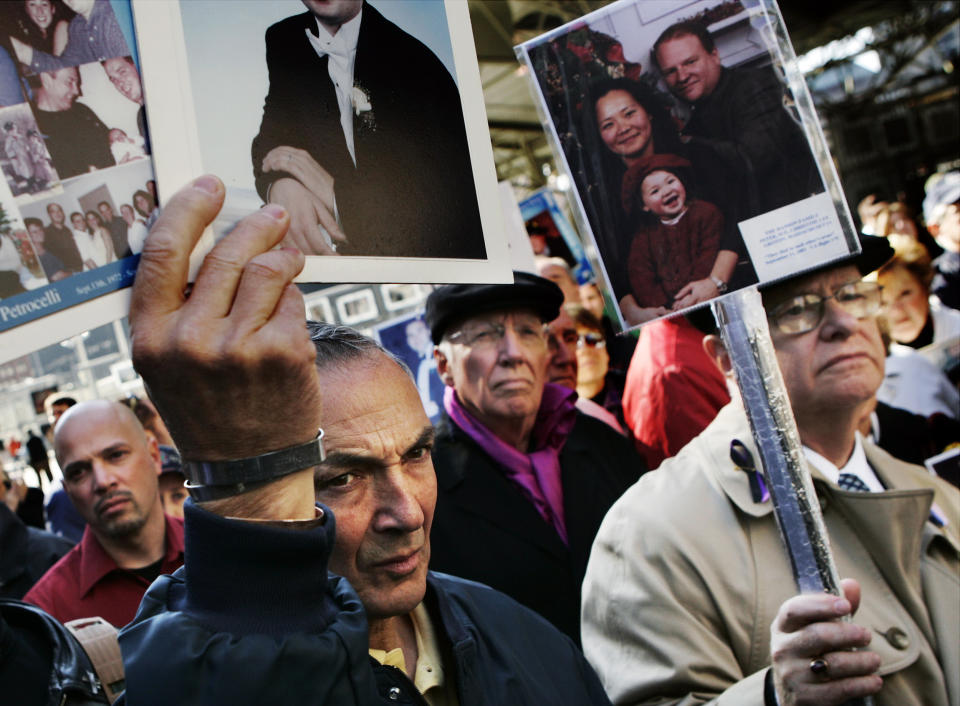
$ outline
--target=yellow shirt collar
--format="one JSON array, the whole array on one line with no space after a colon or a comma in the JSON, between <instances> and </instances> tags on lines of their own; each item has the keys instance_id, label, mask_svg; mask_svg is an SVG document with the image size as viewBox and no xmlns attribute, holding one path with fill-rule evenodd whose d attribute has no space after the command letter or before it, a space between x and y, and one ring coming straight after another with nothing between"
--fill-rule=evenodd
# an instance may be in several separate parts
<instances>
[{"instance_id":1,"label":"yellow shirt collar","mask_svg":"<svg viewBox=\"0 0 960 706\"><path fill-rule=\"evenodd\" d=\"M441 689L444 683L444 676L440 648L434 628L426 607L422 601L410 614L415 634L418 656L414 677L414 684L420 693L426 695L428 690L436 688ZM406 673L405 659L401 648L397 647L388 651L369 648L369 654L381 664L395 667Z\"/></svg>"}]
</instances>

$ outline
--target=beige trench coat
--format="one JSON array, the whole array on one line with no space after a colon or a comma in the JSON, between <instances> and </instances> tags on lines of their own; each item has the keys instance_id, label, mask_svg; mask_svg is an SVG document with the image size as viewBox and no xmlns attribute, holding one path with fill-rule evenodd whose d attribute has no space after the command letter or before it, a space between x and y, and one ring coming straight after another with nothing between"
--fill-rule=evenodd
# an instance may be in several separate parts
<instances>
[{"instance_id":1,"label":"beige trench coat","mask_svg":"<svg viewBox=\"0 0 960 706\"><path fill-rule=\"evenodd\" d=\"M701 435L656 471L646 474L610 510L595 541L583 587L582 634L584 650L615 704L685 704L763 705L763 685L769 663L769 627L781 603L796 592L789 563L779 537L770 503L753 503L747 474L732 463L729 453L731 439L741 439L758 459L742 407L732 402ZM881 493L845 492L812 471L840 576L859 579L863 598L855 622L873 630L871 649L881 654L884 685L876 706L960 706L960 496L957 489L919 468L897 460L865 441L866 457L889 491ZM945 530L928 521L933 501L949 519Z\"/></svg>"}]
</instances>

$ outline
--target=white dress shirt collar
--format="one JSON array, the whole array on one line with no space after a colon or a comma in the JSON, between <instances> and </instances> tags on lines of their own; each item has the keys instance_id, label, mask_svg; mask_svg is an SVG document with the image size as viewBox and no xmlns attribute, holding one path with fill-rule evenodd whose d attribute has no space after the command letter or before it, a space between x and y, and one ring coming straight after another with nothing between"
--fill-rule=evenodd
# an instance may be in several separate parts
<instances>
[{"instance_id":1,"label":"white dress shirt collar","mask_svg":"<svg viewBox=\"0 0 960 706\"><path fill-rule=\"evenodd\" d=\"M340 26L336 34L331 35L329 31L322 25L316 17L313 18L317 32L315 36L311 34L316 41L315 48L319 45L321 52L343 56L355 54L359 35L362 12L362 7L357 15Z\"/></svg>"},{"instance_id":2,"label":"white dress shirt collar","mask_svg":"<svg viewBox=\"0 0 960 706\"><path fill-rule=\"evenodd\" d=\"M842 468L838 468L830 461L815 451L806 446L802 447L807 460L829 480L836 484L841 473L847 473L855 475L867 485L871 492L883 492L884 487L869 464L866 457L859 432L857 432L855 438L855 446L850 458Z\"/></svg>"}]
</instances>

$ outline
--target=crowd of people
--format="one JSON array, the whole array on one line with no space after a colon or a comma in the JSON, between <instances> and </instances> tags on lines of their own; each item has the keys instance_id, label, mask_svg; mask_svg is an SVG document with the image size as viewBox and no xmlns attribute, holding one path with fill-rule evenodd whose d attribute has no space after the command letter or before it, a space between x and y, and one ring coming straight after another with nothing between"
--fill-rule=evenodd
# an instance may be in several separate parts
<instances>
[{"instance_id":1,"label":"crowd of people","mask_svg":"<svg viewBox=\"0 0 960 706\"><path fill-rule=\"evenodd\" d=\"M709 311L651 323L635 338L615 334L604 293L595 283L578 284L563 258L537 258L537 274L517 271L509 284L445 284L429 294L421 324L406 332L431 354L444 390L435 425L425 411L421 375L372 339L348 327L306 320L303 297L293 282L306 261L302 249L275 247L288 237L292 213L275 202L248 216L214 245L185 296L191 251L223 205L225 186L213 176L200 177L173 196L158 216L154 200L70 215L73 233L59 204L48 204L49 224L27 223L48 277L70 274L53 227L69 230L82 270L90 253L136 251L152 225L132 294L130 319L133 360L150 397L81 401L57 395L47 400L59 488L41 437L27 440L39 498L5 476L0 494L0 666L6 696L22 704L74 698L122 704L547 704L689 704L838 705L871 696L877 705L955 706L960 700L960 498L956 482L917 465L960 444L957 391L957 273L960 254L960 172L932 176L923 206L926 237L898 204L865 199L860 253L759 289L809 472L841 577L841 595L798 593L727 351ZM624 160L624 208L648 209L661 220L679 208L697 211L702 228L672 237L679 248L692 236L711 239L697 273L679 275L657 310L674 306L677 287L737 269L721 213L685 196L684 175L693 163L667 150ZM664 37L658 61L672 88L692 102L701 97L683 57L709 63L711 48L688 30ZM61 625L95 618L115 627L124 670L118 680ZM736 79L716 73L713 89L736 93ZM133 210L150 219L133 236ZM768 199L787 185L770 176Z\"/></svg>"},{"instance_id":2,"label":"crowd of people","mask_svg":"<svg viewBox=\"0 0 960 706\"><path fill-rule=\"evenodd\" d=\"M580 286L556 258L537 261L541 276L516 271L512 284L442 286L429 295L424 318L445 390L440 423L429 423L413 371L374 341L347 327L304 322L304 303L291 281L304 262L301 252L274 249L289 221L285 210L268 205L219 242L187 300L180 290L192 245L222 204L223 186L207 176L174 196L150 236L158 242L135 284L131 318L134 359L154 401L50 401L55 449L65 496L84 529L77 544L26 526L16 513L5 512L3 542L18 542L17 592L61 623L97 615L118 629L125 673L123 703L256 703L265 699L325 703L656 703L718 698L735 703L842 704L852 697L874 695L878 704L952 704L960 693L954 666L960 654L960 503L957 488L914 464L960 440L957 424L879 403L896 309L881 283L898 263L897 250L885 238L863 235L861 255L761 289L774 345L840 572L844 596L798 595L755 460L756 450L736 390L729 386L730 360L709 316L650 324L626 357L607 346L604 302L593 285ZM13 611L37 610L7 600L1 606L11 640L21 639ZM940 187L932 198L960 201L960 194ZM639 408L656 410L643 429Z\"/></svg>"}]
</instances>

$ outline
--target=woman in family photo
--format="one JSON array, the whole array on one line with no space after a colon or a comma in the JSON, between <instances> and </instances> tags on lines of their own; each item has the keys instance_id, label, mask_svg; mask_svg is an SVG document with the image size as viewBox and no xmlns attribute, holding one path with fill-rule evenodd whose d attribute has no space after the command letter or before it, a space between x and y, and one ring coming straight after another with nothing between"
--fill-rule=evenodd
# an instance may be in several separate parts
<instances>
[{"instance_id":1,"label":"woman in family photo","mask_svg":"<svg viewBox=\"0 0 960 706\"><path fill-rule=\"evenodd\" d=\"M24 0L21 4L23 14L17 18L18 39L38 50L59 57L67 47L69 19L65 17L68 11L62 4L53 0Z\"/></svg>"},{"instance_id":2,"label":"woman in family photo","mask_svg":"<svg viewBox=\"0 0 960 706\"><path fill-rule=\"evenodd\" d=\"M721 242L724 218L714 202L720 202L716 176L723 173L723 168L707 155L698 155L695 163L690 148L681 142L677 123L666 106L667 97L639 82L624 78L597 82L591 92L589 119L595 119L595 130L602 144L602 182L611 190L618 190L606 196L611 208L615 209L616 239L608 239L603 254L624 319L631 325L640 324L676 310L697 304L717 295L730 279L738 258L736 251ZM690 276L662 296L637 296L636 282L642 277L641 272L656 272L676 267L676 261L641 263L641 250L653 257L654 250L635 246L635 237L650 209L628 207L639 192L639 184L633 184L628 188L624 180L632 167L656 155L668 155L680 160L697 176L697 181L713 187L705 189L710 193L710 206L716 213L716 230L701 236L703 243L711 243L708 257L698 256L697 262L709 261L709 267L684 268ZM649 286L655 288L662 287L663 281L653 281ZM675 269L669 281L675 285L678 273ZM615 263L629 263L614 273ZM656 252L664 253L665 243Z\"/></svg>"}]
</instances>

